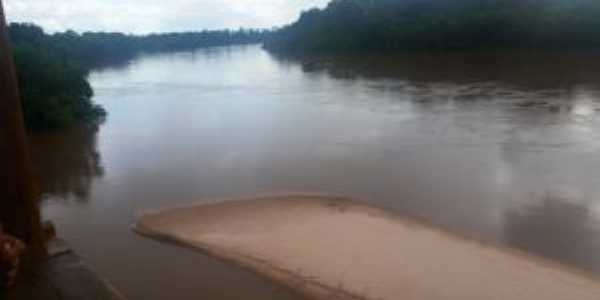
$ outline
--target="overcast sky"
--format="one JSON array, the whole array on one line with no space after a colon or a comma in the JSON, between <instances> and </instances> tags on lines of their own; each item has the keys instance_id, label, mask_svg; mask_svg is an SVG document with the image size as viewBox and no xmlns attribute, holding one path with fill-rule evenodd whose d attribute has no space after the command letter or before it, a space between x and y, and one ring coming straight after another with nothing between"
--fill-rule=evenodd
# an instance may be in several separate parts
<instances>
[{"instance_id":1,"label":"overcast sky","mask_svg":"<svg viewBox=\"0 0 600 300\"><path fill-rule=\"evenodd\" d=\"M247 27L258 28L268 28L289 23L296 19L301 11L316 6L323 7L330 0L4 0L8 20L12 22L31 22L41 25L49 32L71 29L78 31L116 31L137 33L194 30Z\"/></svg>"}]
</instances>

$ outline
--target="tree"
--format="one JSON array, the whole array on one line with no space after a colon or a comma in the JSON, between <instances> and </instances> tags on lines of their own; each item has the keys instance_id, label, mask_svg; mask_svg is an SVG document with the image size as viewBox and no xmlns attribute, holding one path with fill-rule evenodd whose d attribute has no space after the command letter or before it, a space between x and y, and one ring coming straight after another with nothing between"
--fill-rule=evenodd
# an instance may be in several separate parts
<instances>
[{"instance_id":1,"label":"tree","mask_svg":"<svg viewBox=\"0 0 600 300\"><path fill-rule=\"evenodd\" d=\"M502 50L510 49L573 50L600 50L600 36L596 33L600 25L600 3L595 0L580 0L574 1L554 0L353 0L332 0L325 9L314 9L304 12L296 22L273 33L265 42L265 47L271 51L286 52L389 51L430 50Z\"/></svg>"}]
</instances>

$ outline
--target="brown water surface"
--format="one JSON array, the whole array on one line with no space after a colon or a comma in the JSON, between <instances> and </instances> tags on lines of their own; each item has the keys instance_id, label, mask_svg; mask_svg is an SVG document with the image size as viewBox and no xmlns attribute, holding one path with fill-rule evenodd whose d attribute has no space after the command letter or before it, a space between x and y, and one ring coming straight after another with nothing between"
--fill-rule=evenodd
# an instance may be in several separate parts
<instances>
[{"instance_id":1,"label":"brown water surface","mask_svg":"<svg viewBox=\"0 0 600 300\"><path fill-rule=\"evenodd\" d=\"M283 191L301 191L339 193L369 200L377 206L422 218L462 234L514 247L600 275L600 72L600 57L573 55L507 54L502 55L456 54L302 58L293 59L273 57L256 46L202 49L196 52L144 56L124 66L99 70L90 75L97 101L110 111L107 122L97 130L81 129L32 136L37 172L43 183L45 216L55 220L62 235L93 265L132 299L197 299L199 294L208 299L295 299L294 295L257 277L203 255L147 240L128 231L139 210L188 204L198 200Z\"/></svg>"}]
</instances>

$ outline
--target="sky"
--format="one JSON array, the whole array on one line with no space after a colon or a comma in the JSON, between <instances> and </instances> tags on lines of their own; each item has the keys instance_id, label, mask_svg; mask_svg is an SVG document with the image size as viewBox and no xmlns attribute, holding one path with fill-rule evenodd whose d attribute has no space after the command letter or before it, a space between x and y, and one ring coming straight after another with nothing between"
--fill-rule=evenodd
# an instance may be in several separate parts
<instances>
[{"instance_id":1,"label":"sky","mask_svg":"<svg viewBox=\"0 0 600 300\"><path fill-rule=\"evenodd\" d=\"M131 33L165 32L208 29L237 28L270 28L274 26L279 26L292 22L298 17L301 11L314 7L323 7L330 0L4 0L7 18L11 22L31 22L42 26L48 32L62 31L70 29L80 32L87 31L117 31Z\"/></svg>"}]
</instances>

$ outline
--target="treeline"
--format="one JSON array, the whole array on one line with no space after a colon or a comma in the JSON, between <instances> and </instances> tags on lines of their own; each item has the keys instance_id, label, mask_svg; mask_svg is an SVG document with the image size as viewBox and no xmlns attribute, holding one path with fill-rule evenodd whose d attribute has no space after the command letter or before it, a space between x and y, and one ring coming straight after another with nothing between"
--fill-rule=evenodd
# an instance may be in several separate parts
<instances>
[{"instance_id":1,"label":"treeline","mask_svg":"<svg viewBox=\"0 0 600 300\"><path fill-rule=\"evenodd\" d=\"M93 66L116 62L130 59L143 52L158 52L191 50L204 47L223 46L230 45L260 43L270 32L266 30L245 29L190 32L174 33L156 33L144 35L135 35L112 32L91 32L77 33L73 31L69 31L46 35L40 27L30 24L13 24L9 27L14 42L22 41L26 42L44 40L49 46L86 66Z\"/></svg>"},{"instance_id":2,"label":"treeline","mask_svg":"<svg viewBox=\"0 0 600 300\"><path fill-rule=\"evenodd\" d=\"M290 52L382 51L413 50L456 50L509 49L522 48L552 50L600 50L600 1L594 0L333 0L325 9L313 9L302 13L296 22L277 31L265 41L265 47L273 51Z\"/></svg>"},{"instance_id":3,"label":"treeline","mask_svg":"<svg viewBox=\"0 0 600 300\"><path fill-rule=\"evenodd\" d=\"M9 27L9 33L11 38L23 107L24 115L27 127L31 130L64 128L79 123L96 124L102 121L106 114L103 108L92 103L93 91L87 79L88 69L76 60L72 59L64 52L59 50L58 45L54 44L50 36L46 35L41 28L30 25L20 25L14 24Z\"/></svg>"},{"instance_id":4,"label":"treeline","mask_svg":"<svg viewBox=\"0 0 600 300\"><path fill-rule=\"evenodd\" d=\"M50 129L67 127L77 123L96 123L102 120L106 113L100 106L93 104L91 100L93 92L87 80L88 71L93 67L126 61L141 53L190 50L203 47L220 46L239 44L259 43L268 35L268 31L242 29L235 31L228 30L139 35L129 35L120 33L88 32L80 34L72 31L50 34L45 33L42 28L32 24L18 24L14 23L9 25L9 33L13 45L27 126L31 129Z\"/></svg>"}]
</instances>

